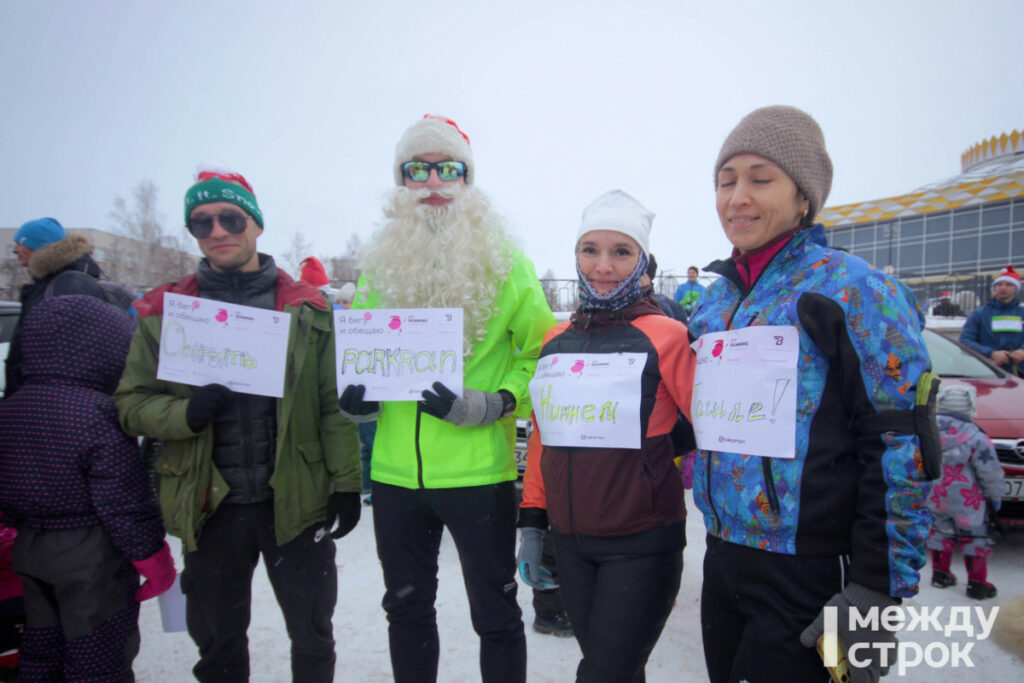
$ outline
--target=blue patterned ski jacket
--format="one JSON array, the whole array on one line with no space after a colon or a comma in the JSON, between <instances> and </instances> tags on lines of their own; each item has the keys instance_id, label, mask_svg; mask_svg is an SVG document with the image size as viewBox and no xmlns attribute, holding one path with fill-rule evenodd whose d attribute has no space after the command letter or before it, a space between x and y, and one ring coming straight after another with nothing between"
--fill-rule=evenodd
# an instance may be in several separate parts
<instances>
[{"instance_id":1,"label":"blue patterned ski jacket","mask_svg":"<svg viewBox=\"0 0 1024 683\"><path fill-rule=\"evenodd\" d=\"M921 334L924 319L910 290L855 256L828 247L821 224L799 232L774 256L748 292L731 259L713 263L707 269L722 275L702 297L688 327L694 336L758 325L792 325L799 333L796 446L793 459L772 458L716 451L701 451L694 468L694 499L704 515L707 532L724 540L772 552L801 555L850 555L850 580L898 598L916 594L931 517L926 504L931 487L923 473L918 436L890 431L869 433L861 427L861 418L887 410L913 409L917 380L931 365Z\"/></svg>"}]
</instances>

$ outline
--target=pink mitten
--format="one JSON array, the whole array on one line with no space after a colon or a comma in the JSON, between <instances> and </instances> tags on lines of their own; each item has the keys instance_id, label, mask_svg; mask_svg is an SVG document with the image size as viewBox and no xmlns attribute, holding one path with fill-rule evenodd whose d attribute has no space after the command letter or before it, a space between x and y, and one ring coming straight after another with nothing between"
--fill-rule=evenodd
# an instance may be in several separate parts
<instances>
[{"instance_id":1,"label":"pink mitten","mask_svg":"<svg viewBox=\"0 0 1024 683\"><path fill-rule=\"evenodd\" d=\"M132 561L133 566L146 581L135 593L135 599L139 602L155 597L165 592L172 586L176 573L174 562L168 545L165 541L159 551L144 560Z\"/></svg>"}]
</instances>

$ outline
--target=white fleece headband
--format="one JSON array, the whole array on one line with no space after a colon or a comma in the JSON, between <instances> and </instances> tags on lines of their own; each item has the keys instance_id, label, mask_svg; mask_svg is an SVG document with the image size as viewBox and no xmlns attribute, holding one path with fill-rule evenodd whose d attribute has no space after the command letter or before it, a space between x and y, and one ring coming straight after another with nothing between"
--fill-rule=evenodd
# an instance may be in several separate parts
<instances>
[{"instance_id":1,"label":"white fleece headband","mask_svg":"<svg viewBox=\"0 0 1024 683\"><path fill-rule=\"evenodd\" d=\"M577 245L586 233L597 230L608 230L620 232L634 239L646 255L650 253L649 244L651 226L655 215L634 198L622 190L613 190L603 194L584 209L577 239Z\"/></svg>"},{"instance_id":2,"label":"white fleece headband","mask_svg":"<svg viewBox=\"0 0 1024 683\"><path fill-rule=\"evenodd\" d=\"M418 156L429 154L445 154L453 160L460 161L466 164L465 181L467 185L472 184L474 177L473 157L468 136L463 133L454 121L444 117L428 114L408 128L396 145L394 169L396 185L400 186L404 184L402 165Z\"/></svg>"}]
</instances>

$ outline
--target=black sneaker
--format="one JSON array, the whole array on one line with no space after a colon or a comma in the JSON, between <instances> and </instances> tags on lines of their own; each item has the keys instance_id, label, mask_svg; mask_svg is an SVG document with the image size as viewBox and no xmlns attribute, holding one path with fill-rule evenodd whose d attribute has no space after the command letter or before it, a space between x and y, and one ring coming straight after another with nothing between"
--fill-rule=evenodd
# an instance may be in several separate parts
<instances>
[{"instance_id":1,"label":"black sneaker","mask_svg":"<svg viewBox=\"0 0 1024 683\"><path fill-rule=\"evenodd\" d=\"M979 581L973 580L969 580L968 586L966 592L967 596L973 599L980 600L994 598L997 594L997 590L995 586Z\"/></svg>"},{"instance_id":2,"label":"black sneaker","mask_svg":"<svg viewBox=\"0 0 1024 683\"><path fill-rule=\"evenodd\" d=\"M955 575L942 570L934 569L932 575L931 586L943 589L958 584Z\"/></svg>"},{"instance_id":3,"label":"black sneaker","mask_svg":"<svg viewBox=\"0 0 1024 683\"><path fill-rule=\"evenodd\" d=\"M553 635L559 637L572 637L574 633L568 616L565 611L562 611L552 617L546 617L536 616L533 625L533 630L538 633Z\"/></svg>"}]
</instances>

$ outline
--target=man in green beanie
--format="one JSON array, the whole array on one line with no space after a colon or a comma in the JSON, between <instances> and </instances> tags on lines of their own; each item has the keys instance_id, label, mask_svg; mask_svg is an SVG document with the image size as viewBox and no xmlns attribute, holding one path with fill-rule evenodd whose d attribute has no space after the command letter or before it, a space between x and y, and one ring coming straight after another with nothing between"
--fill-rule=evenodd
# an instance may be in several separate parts
<instances>
[{"instance_id":1,"label":"man in green beanie","mask_svg":"<svg viewBox=\"0 0 1024 683\"><path fill-rule=\"evenodd\" d=\"M200 660L192 669L198 681L247 681L249 670L247 632L250 616L252 573L261 554L292 640L292 676L295 681L328 683L334 679L335 654L331 620L338 591L334 541L352 530L360 517L361 477L357 428L338 412L331 307L320 291L277 268L272 257L257 252L257 241L263 230L263 216L250 185L240 174L205 171L185 194L185 220L204 256L195 274L156 288L135 303L140 320L115 398L125 432L165 440L156 468L161 477L160 504L168 531L181 538L185 553L181 587L186 596L186 627L199 648ZM199 387L156 379L165 292L288 312L291 316L283 398L237 393L218 383Z\"/></svg>"}]
</instances>

